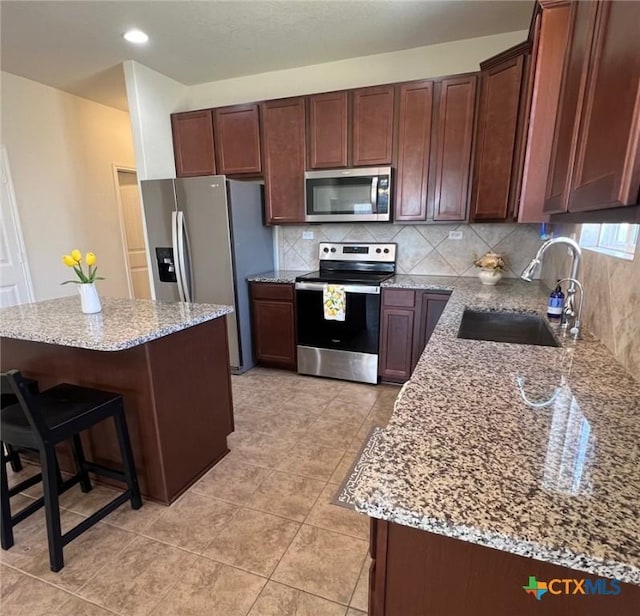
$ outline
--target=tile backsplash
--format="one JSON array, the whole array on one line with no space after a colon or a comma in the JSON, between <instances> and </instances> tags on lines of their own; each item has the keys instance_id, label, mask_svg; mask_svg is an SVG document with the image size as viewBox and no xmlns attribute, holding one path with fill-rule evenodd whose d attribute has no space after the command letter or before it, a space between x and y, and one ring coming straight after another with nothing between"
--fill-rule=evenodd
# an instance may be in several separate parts
<instances>
[{"instance_id":1,"label":"tile backsplash","mask_svg":"<svg viewBox=\"0 0 640 616\"><path fill-rule=\"evenodd\" d=\"M278 227L278 245L279 265L282 269L311 271L318 268L318 244L323 241L346 242L394 242L398 244L397 273L417 275L475 275L477 271L472 261L491 249L504 255L508 266L504 276L517 278L541 245L537 225L511 224L458 224L408 225L385 223L359 224L321 224ZM461 239L449 239L449 231L458 231L462 233ZM302 239L305 231L313 232L313 239Z\"/></svg>"}]
</instances>

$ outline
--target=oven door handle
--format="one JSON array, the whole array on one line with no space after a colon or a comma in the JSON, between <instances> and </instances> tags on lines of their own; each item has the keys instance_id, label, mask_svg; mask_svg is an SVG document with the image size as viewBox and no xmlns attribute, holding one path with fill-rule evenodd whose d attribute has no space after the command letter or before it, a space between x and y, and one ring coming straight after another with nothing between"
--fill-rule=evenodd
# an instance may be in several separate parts
<instances>
[{"instance_id":1,"label":"oven door handle","mask_svg":"<svg viewBox=\"0 0 640 616\"><path fill-rule=\"evenodd\" d=\"M335 286L339 286L343 287L346 293L365 294L380 295L380 287L371 285L342 285L336 284ZM295 290L323 291L326 285L324 283L304 282L295 282Z\"/></svg>"}]
</instances>

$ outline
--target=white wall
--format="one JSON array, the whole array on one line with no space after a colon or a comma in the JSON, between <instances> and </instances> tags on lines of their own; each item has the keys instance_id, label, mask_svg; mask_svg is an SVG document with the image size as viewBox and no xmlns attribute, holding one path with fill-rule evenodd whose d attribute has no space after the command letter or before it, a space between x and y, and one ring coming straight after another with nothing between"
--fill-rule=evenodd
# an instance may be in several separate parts
<instances>
[{"instance_id":1,"label":"white wall","mask_svg":"<svg viewBox=\"0 0 640 616\"><path fill-rule=\"evenodd\" d=\"M138 180L171 178L175 176L175 169L170 120L171 113L185 109L186 86L162 74L134 61L127 61L123 63L136 159L138 166Z\"/></svg>"},{"instance_id":2,"label":"white wall","mask_svg":"<svg viewBox=\"0 0 640 616\"><path fill-rule=\"evenodd\" d=\"M102 295L128 296L124 257L111 163L135 166L129 115L125 112L90 101L3 71L0 76L2 89L1 115L2 141L6 146L37 301L76 293L75 285L59 286L74 273L61 264L61 255L76 247L84 251L93 250L99 258L99 274L108 278L98 284Z\"/></svg>"},{"instance_id":3,"label":"white wall","mask_svg":"<svg viewBox=\"0 0 640 616\"><path fill-rule=\"evenodd\" d=\"M353 58L332 62L264 73L206 83L189 87L182 110L189 110L262 100L371 85L412 80L479 70L479 62L527 39L528 31L518 31L415 48L400 51Z\"/></svg>"}]
</instances>

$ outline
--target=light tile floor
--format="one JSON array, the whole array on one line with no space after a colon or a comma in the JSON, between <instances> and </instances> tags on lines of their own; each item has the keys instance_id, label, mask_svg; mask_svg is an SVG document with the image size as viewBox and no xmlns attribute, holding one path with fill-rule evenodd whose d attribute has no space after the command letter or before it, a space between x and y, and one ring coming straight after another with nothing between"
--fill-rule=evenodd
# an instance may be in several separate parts
<instances>
[{"instance_id":1,"label":"light tile floor","mask_svg":"<svg viewBox=\"0 0 640 616\"><path fill-rule=\"evenodd\" d=\"M330 502L372 426L387 424L399 388L391 386L371 386L302 376L282 371L255 369L244 375L232 377L237 431L229 437L230 454L169 508L148 502L137 512L125 505L65 548L65 567L58 575L49 571L42 510L16 527L14 548L0 553L0 612L5 616L308 616L364 616L367 608L368 568L368 518ZM63 496L63 531L114 497L113 490L97 485L90 494L82 494L78 486ZM17 507L38 495L38 486L12 500ZM20 476L35 472L34 467L27 467Z\"/></svg>"}]
</instances>

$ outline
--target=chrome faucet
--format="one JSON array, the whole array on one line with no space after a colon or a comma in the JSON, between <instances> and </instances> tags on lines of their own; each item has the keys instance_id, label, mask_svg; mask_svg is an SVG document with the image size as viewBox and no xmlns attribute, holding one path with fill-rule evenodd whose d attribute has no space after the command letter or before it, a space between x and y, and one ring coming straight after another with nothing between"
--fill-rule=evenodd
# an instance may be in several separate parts
<instances>
[{"instance_id":1,"label":"chrome faucet","mask_svg":"<svg viewBox=\"0 0 640 616\"><path fill-rule=\"evenodd\" d=\"M557 237L547 241L540 247L535 256L523 271L521 278L526 281L531 282L539 265L542 263L542 258L547 249L551 246L557 244L563 244L568 246L572 251L572 264L570 276L562 281L569 281L567 293L563 308L561 323L561 327L565 328L568 327L570 318L575 320L570 332L573 337L577 338L579 332L582 309L584 299L583 288L578 279L578 274L580 269L582 253L580 246L576 241L568 237ZM576 314L575 303L576 287L580 287L581 297L579 309Z\"/></svg>"}]
</instances>

